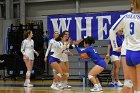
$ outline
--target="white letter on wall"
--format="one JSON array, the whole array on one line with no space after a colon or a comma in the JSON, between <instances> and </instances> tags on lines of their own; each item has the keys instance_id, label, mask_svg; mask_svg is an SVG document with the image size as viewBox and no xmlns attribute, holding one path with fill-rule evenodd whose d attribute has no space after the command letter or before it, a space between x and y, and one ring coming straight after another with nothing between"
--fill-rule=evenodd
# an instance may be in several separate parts
<instances>
[{"instance_id":1,"label":"white letter on wall","mask_svg":"<svg viewBox=\"0 0 140 93\"><path fill-rule=\"evenodd\" d=\"M86 28L82 28L82 21L83 17L77 17L75 18L76 22L76 30L77 34L76 32L77 37L76 35L77 39L80 39L82 35L81 34L82 31L86 31L86 36L84 37L89 36L91 36L91 19L92 21L93 17L85 17L86 21Z\"/></svg>"},{"instance_id":2,"label":"white letter on wall","mask_svg":"<svg viewBox=\"0 0 140 93\"><path fill-rule=\"evenodd\" d=\"M103 33L104 31L105 35L109 35L109 32L107 32L107 26L109 22L109 25L111 25L111 16L98 16L96 17L98 20L98 40L103 40L104 38L103 37ZM105 19L109 20L108 21L108 23L105 23L102 21ZM104 25L102 24L104 23ZM108 30L109 30L109 29L108 28Z\"/></svg>"},{"instance_id":3,"label":"white letter on wall","mask_svg":"<svg viewBox=\"0 0 140 93\"><path fill-rule=\"evenodd\" d=\"M69 30L70 20L71 22L72 18L61 18L57 19L59 18L53 18L55 19L51 19L54 30L54 31L58 31L61 32L59 31ZM68 21L68 24L66 26L66 21ZM58 22L60 22L59 26L58 23Z\"/></svg>"}]
</instances>

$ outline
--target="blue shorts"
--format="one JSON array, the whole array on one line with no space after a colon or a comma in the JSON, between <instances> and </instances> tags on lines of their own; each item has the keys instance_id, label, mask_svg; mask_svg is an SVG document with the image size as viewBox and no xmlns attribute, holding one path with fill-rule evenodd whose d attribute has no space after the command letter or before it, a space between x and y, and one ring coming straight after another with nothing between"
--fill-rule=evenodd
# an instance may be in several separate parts
<instances>
[{"instance_id":1,"label":"blue shorts","mask_svg":"<svg viewBox=\"0 0 140 93\"><path fill-rule=\"evenodd\" d=\"M135 66L139 64L140 64L140 51L135 51L127 50L126 55L126 62L128 66Z\"/></svg>"},{"instance_id":2,"label":"blue shorts","mask_svg":"<svg viewBox=\"0 0 140 93\"><path fill-rule=\"evenodd\" d=\"M99 60L96 65L98 65L104 68L105 70L106 66L106 62L103 60Z\"/></svg>"},{"instance_id":3,"label":"blue shorts","mask_svg":"<svg viewBox=\"0 0 140 93\"><path fill-rule=\"evenodd\" d=\"M60 63L60 59L52 57L51 55L49 59L49 64L52 64L54 62Z\"/></svg>"}]
</instances>

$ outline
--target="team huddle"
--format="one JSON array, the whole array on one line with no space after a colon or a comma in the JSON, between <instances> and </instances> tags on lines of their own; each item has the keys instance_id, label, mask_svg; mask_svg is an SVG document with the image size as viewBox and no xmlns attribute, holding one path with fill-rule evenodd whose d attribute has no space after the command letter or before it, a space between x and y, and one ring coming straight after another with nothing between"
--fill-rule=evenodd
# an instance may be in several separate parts
<instances>
[{"instance_id":1,"label":"team huddle","mask_svg":"<svg viewBox=\"0 0 140 93\"><path fill-rule=\"evenodd\" d=\"M123 93L140 93L140 74L137 72L140 71L140 19L140 0L130 0L132 1L131 8L132 6L132 11L125 14L118 19L115 24L111 27L110 32L110 41L107 52L106 58L110 57L112 62L114 66L112 76L112 84L116 84L119 86L123 86ZM97 75L101 73L106 67L107 63L101 58L92 45L93 43L94 45L95 41L90 35L86 38L77 40L78 41L72 41L70 37L69 38L69 33L68 31L64 31L60 34L59 35L58 31L54 31L54 38L49 41L49 45L46 52L44 60L45 62L49 62L50 65L53 70L53 75L54 77L53 82L51 86L52 89L59 90L66 88L72 88L70 87L72 86L68 85L69 71L69 63L68 56L74 55L69 51L69 47L72 46L80 53L86 53L92 60L95 64L93 68L89 71L88 75L88 79L92 82L94 86L90 91L92 92L96 92L103 91L102 87L99 80L98 81ZM22 44L21 51L23 55L23 58L27 68L26 77L26 79L24 85L28 87L33 86L30 82L30 78L31 72L33 66L34 58L34 53L38 56L39 54L34 49L34 41L31 39L33 35L31 30L27 31L26 30L25 39ZM119 74L120 62L119 64L120 58L122 63L124 75L124 84L122 84L119 80ZM81 50L78 46L78 44L83 41L84 42L84 46L85 48Z\"/></svg>"}]
</instances>

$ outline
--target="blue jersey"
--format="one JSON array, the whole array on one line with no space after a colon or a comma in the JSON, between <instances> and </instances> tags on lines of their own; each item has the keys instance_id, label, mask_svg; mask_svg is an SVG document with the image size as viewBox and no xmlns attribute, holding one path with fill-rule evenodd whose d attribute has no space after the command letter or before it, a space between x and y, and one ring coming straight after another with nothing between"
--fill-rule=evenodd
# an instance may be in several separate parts
<instances>
[{"instance_id":1,"label":"blue jersey","mask_svg":"<svg viewBox=\"0 0 140 93\"><path fill-rule=\"evenodd\" d=\"M95 50L93 46L89 46L84 49L81 50L77 45L75 47L79 53L87 53L87 54L92 60L95 64L99 64L97 63L101 60L103 60L98 54Z\"/></svg>"},{"instance_id":2,"label":"blue jersey","mask_svg":"<svg viewBox=\"0 0 140 93\"><path fill-rule=\"evenodd\" d=\"M118 36L116 33L116 39L118 47L121 47L124 39L124 35ZM113 51L112 45L110 51L110 56L113 55L120 56L121 54L121 52L119 52ZM110 44L111 46L111 41Z\"/></svg>"}]
</instances>

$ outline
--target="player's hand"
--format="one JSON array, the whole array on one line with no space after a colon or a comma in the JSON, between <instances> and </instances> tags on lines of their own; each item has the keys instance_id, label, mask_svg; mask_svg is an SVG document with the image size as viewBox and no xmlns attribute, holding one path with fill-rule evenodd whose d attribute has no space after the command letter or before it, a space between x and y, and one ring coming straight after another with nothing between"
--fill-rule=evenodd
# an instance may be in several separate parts
<instances>
[{"instance_id":1,"label":"player's hand","mask_svg":"<svg viewBox=\"0 0 140 93\"><path fill-rule=\"evenodd\" d=\"M39 55L39 53L35 51L36 56L38 57Z\"/></svg>"},{"instance_id":2,"label":"player's hand","mask_svg":"<svg viewBox=\"0 0 140 93\"><path fill-rule=\"evenodd\" d=\"M118 47L116 50L116 52L121 52L121 47Z\"/></svg>"},{"instance_id":3,"label":"player's hand","mask_svg":"<svg viewBox=\"0 0 140 93\"><path fill-rule=\"evenodd\" d=\"M73 39L69 38L66 43L66 45L70 44L70 43L72 40Z\"/></svg>"},{"instance_id":4,"label":"player's hand","mask_svg":"<svg viewBox=\"0 0 140 93\"><path fill-rule=\"evenodd\" d=\"M76 41L78 44L84 40L82 38Z\"/></svg>"},{"instance_id":5,"label":"player's hand","mask_svg":"<svg viewBox=\"0 0 140 93\"><path fill-rule=\"evenodd\" d=\"M47 57L45 57L44 60L44 62L47 62Z\"/></svg>"},{"instance_id":6,"label":"player's hand","mask_svg":"<svg viewBox=\"0 0 140 93\"><path fill-rule=\"evenodd\" d=\"M73 46L77 45L78 43L75 41L73 41Z\"/></svg>"},{"instance_id":7,"label":"player's hand","mask_svg":"<svg viewBox=\"0 0 140 93\"><path fill-rule=\"evenodd\" d=\"M110 55L108 53L105 58L108 59L110 58Z\"/></svg>"}]
</instances>

